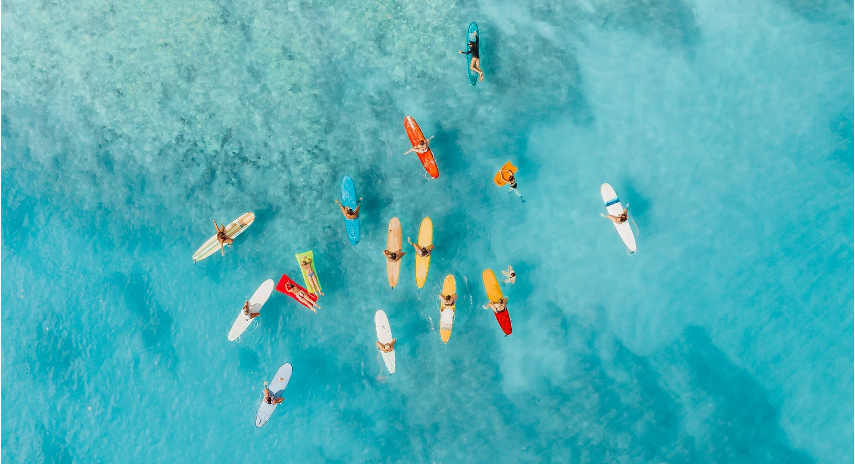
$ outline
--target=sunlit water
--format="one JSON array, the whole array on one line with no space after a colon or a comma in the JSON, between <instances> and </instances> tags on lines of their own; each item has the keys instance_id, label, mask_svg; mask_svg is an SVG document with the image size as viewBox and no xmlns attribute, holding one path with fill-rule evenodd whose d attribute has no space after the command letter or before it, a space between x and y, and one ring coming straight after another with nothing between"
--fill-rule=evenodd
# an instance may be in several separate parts
<instances>
[{"instance_id":1,"label":"sunlit water","mask_svg":"<svg viewBox=\"0 0 855 465\"><path fill-rule=\"evenodd\" d=\"M593 2L367 2L183 0L51 2L9 0L2 5L2 461L9 462L853 462L853 3L813 0ZM325 293L317 316L276 292L238 344L225 338L241 304L266 279L300 275L293 254L313 249ZM415 288L413 253L405 256L399 288L388 289L383 256L388 221L395 215L413 240L424 215L434 219L436 245L426 287ZM506 339L488 309L480 271L510 264L520 273L516 285L505 287L515 331ZM258 219L230 250L194 265L190 256L213 232L212 218L225 223L250 210ZM606 219L598 188L611 182L638 225L638 252L629 257ZM283 403L263 430L253 426L262 386L286 360L295 368ZM350 174L363 201L361 243L350 246L336 199L342 175ZM432 142L441 176L430 182L409 147L402 123L405 114L414 116ZM376 309L385 309L397 340L397 372L382 382L373 319ZM458 279L457 315L449 344L439 342L437 294L448 272ZM485 81L470 87L461 50L469 21L480 24ZM494 172L508 159L519 165L519 188L527 203L491 183Z\"/></svg>"}]
</instances>

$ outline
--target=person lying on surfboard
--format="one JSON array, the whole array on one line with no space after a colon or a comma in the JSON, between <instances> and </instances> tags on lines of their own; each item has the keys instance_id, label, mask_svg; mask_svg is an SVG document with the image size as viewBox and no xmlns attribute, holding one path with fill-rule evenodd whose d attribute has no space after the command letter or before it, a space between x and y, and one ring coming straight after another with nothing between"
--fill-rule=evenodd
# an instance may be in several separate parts
<instances>
[{"instance_id":1,"label":"person lying on surfboard","mask_svg":"<svg viewBox=\"0 0 855 465\"><path fill-rule=\"evenodd\" d=\"M411 152L414 152L418 154L426 153L429 149L429 141L435 136L432 136L426 140L420 140L419 143L403 154L405 155Z\"/></svg>"},{"instance_id":2,"label":"person lying on surfboard","mask_svg":"<svg viewBox=\"0 0 855 465\"><path fill-rule=\"evenodd\" d=\"M250 320L261 315L258 312L254 313L251 311L249 301L245 301L245 303L243 307L243 314L248 317L249 317Z\"/></svg>"},{"instance_id":3,"label":"person lying on surfboard","mask_svg":"<svg viewBox=\"0 0 855 465\"><path fill-rule=\"evenodd\" d=\"M396 344L396 339L394 339L389 343L384 344L378 341L376 343L379 350L384 353L388 353L394 350L395 342Z\"/></svg>"},{"instance_id":4,"label":"person lying on surfboard","mask_svg":"<svg viewBox=\"0 0 855 465\"><path fill-rule=\"evenodd\" d=\"M345 217L352 220L358 218L361 205L360 203L362 199L361 197L358 202L357 206L355 210L348 207L343 206L337 198L336 201Z\"/></svg>"},{"instance_id":5,"label":"person lying on surfboard","mask_svg":"<svg viewBox=\"0 0 855 465\"><path fill-rule=\"evenodd\" d=\"M416 249L417 253L420 257L429 257L434 247L433 244L426 246L421 246L412 242L408 236L408 242Z\"/></svg>"},{"instance_id":6,"label":"person lying on surfboard","mask_svg":"<svg viewBox=\"0 0 855 465\"><path fill-rule=\"evenodd\" d=\"M482 81L484 77L483 73L480 68L479 43L477 36L477 32L474 32L473 35L475 37L475 41L468 41L468 48L467 52L461 51L458 52L462 54L471 55L470 69L480 75L479 81Z\"/></svg>"},{"instance_id":7,"label":"person lying on surfboard","mask_svg":"<svg viewBox=\"0 0 855 465\"><path fill-rule=\"evenodd\" d=\"M507 301L508 301L507 297L503 297L497 302L492 302L489 304L482 307L485 309L492 309L495 313L499 313L507 311Z\"/></svg>"},{"instance_id":8,"label":"person lying on surfboard","mask_svg":"<svg viewBox=\"0 0 855 465\"><path fill-rule=\"evenodd\" d=\"M302 303L307 306L311 309L316 313L316 308L321 309L320 305L316 302L308 298L308 297L305 293L290 282L285 282L285 290L291 293Z\"/></svg>"},{"instance_id":9,"label":"person lying on surfboard","mask_svg":"<svg viewBox=\"0 0 855 465\"><path fill-rule=\"evenodd\" d=\"M604 217L609 219L615 223L620 224L626 222L628 219L628 208L629 204L627 204L623 211L619 216L607 215L600 214Z\"/></svg>"},{"instance_id":10,"label":"person lying on surfboard","mask_svg":"<svg viewBox=\"0 0 855 465\"><path fill-rule=\"evenodd\" d=\"M451 307L455 305L457 297L457 293L450 295L441 295L442 302L442 306L445 307Z\"/></svg>"},{"instance_id":11,"label":"person lying on surfboard","mask_svg":"<svg viewBox=\"0 0 855 465\"><path fill-rule=\"evenodd\" d=\"M383 251L385 256L390 260L394 262L397 261L401 260L401 259L406 253L399 249L398 251L394 252L390 252L389 250L385 250Z\"/></svg>"},{"instance_id":12,"label":"person lying on surfboard","mask_svg":"<svg viewBox=\"0 0 855 465\"><path fill-rule=\"evenodd\" d=\"M312 268L312 260L307 257L303 257L303 259L300 263L301 268L305 271L312 288L318 290L319 295L324 295L322 291L320 291L320 286L316 276Z\"/></svg>"},{"instance_id":13,"label":"person lying on surfboard","mask_svg":"<svg viewBox=\"0 0 855 465\"><path fill-rule=\"evenodd\" d=\"M507 271L503 270L502 273L505 276L504 283L508 283L513 284L515 283L516 275L516 274L512 267L509 264Z\"/></svg>"},{"instance_id":14,"label":"person lying on surfboard","mask_svg":"<svg viewBox=\"0 0 855 465\"><path fill-rule=\"evenodd\" d=\"M271 405L277 405L283 402L285 398L278 397L274 397L272 393L269 390L267 381L264 384L264 402Z\"/></svg>"},{"instance_id":15,"label":"person lying on surfboard","mask_svg":"<svg viewBox=\"0 0 855 465\"><path fill-rule=\"evenodd\" d=\"M224 256L224 245L232 245L234 241L233 239L228 237L225 231L226 225L220 225L218 226L215 220L213 220L217 232L216 236L218 241L220 245L222 255Z\"/></svg>"},{"instance_id":16,"label":"person lying on surfboard","mask_svg":"<svg viewBox=\"0 0 855 465\"><path fill-rule=\"evenodd\" d=\"M507 169L503 169L501 170L502 176L502 178L506 180L509 184L511 189L517 189L517 184L515 180L515 177L513 172Z\"/></svg>"}]
</instances>

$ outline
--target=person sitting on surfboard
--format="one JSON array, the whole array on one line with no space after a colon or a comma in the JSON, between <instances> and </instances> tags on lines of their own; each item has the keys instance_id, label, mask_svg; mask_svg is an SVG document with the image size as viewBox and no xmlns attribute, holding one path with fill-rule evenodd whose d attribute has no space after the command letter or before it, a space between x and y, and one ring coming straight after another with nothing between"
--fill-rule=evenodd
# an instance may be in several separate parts
<instances>
[{"instance_id":1,"label":"person sitting on surfboard","mask_svg":"<svg viewBox=\"0 0 855 465\"><path fill-rule=\"evenodd\" d=\"M507 311L507 301L508 301L507 297L503 297L497 302L492 302L489 304L482 307L485 309L492 309L495 313L499 313Z\"/></svg>"},{"instance_id":2,"label":"person sitting on surfboard","mask_svg":"<svg viewBox=\"0 0 855 465\"><path fill-rule=\"evenodd\" d=\"M397 261L401 260L401 259L406 253L399 249L399 250L395 252L391 252L388 250L384 250L384 255L390 260L394 262Z\"/></svg>"},{"instance_id":3,"label":"person sitting on surfboard","mask_svg":"<svg viewBox=\"0 0 855 465\"><path fill-rule=\"evenodd\" d=\"M253 313L251 310L250 306L249 301L245 301L245 303L243 307L243 314L248 317L249 317L250 320L260 315L261 314L257 312Z\"/></svg>"},{"instance_id":4,"label":"person sitting on surfboard","mask_svg":"<svg viewBox=\"0 0 855 465\"><path fill-rule=\"evenodd\" d=\"M468 41L468 49L466 52L462 51L458 52L462 54L471 55L470 69L475 72L479 74L479 81L482 81L484 77L483 73L480 68L479 43L477 36L477 31L472 33L476 41Z\"/></svg>"},{"instance_id":5,"label":"person sitting on surfboard","mask_svg":"<svg viewBox=\"0 0 855 465\"><path fill-rule=\"evenodd\" d=\"M442 302L442 306L445 307L451 307L455 305L457 297L457 293L450 295L441 295Z\"/></svg>"},{"instance_id":6,"label":"person sitting on surfboard","mask_svg":"<svg viewBox=\"0 0 855 465\"><path fill-rule=\"evenodd\" d=\"M320 291L320 286L316 276L312 268L312 260L304 256L300 263L301 267L306 273L309 283L313 289L318 290L319 295L324 295L322 291Z\"/></svg>"},{"instance_id":7,"label":"person sitting on surfboard","mask_svg":"<svg viewBox=\"0 0 855 465\"><path fill-rule=\"evenodd\" d=\"M404 153L404 156L410 152L415 152L418 154L426 153L429 149L429 141L435 136L432 136L426 140L420 140L419 143L412 147L411 149Z\"/></svg>"},{"instance_id":8,"label":"person sitting on surfboard","mask_svg":"<svg viewBox=\"0 0 855 465\"><path fill-rule=\"evenodd\" d=\"M316 308L321 309L320 305L316 302L308 298L304 292L296 286L290 282L286 282L284 288L285 286L286 291L292 294L302 303L307 306L311 309L316 312Z\"/></svg>"},{"instance_id":9,"label":"person sitting on surfboard","mask_svg":"<svg viewBox=\"0 0 855 465\"><path fill-rule=\"evenodd\" d=\"M271 405L277 405L283 402L285 398L279 397L274 397L272 393L269 391L267 381L264 384L264 402Z\"/></svg>"},{"instance_id":10,"label":"person sitting on surfboard","mask_svg":"<svg viewBox=\"0 0 855 465\"><path fill-rule=\"evenodd\" d=\"M433 244L426 246L421 246L412 242L408 236L408 242L416 249L417 253L420 257L429 257L434 247Z\"/></svg>"},{"instance_id":11,"label":"person sitting on surfboard","mask_svg":"<svg viewBox=\"0 0 855 465\"><path fill-rule=\"evenodd\" d=\"M379 350L384 353L388 353L394 350L395 342L396 344L396 339L394 339L389 343L384 344L378 341L376 343Z\"/></svg>"},{"instance_id":12,"label":"person sitting on surfboard","mask_svg":"<svg viewBox=\"0 0 855 465\"><path fill-rule=\"evenodd\" d=\"M360 203L362 199L361 197L358 202L357 206L355 210L348 207L343 206L337 198L336 200L342 212L346 218L351 220L358 219L359 213L361 207Z\"/></svg>"},{"instance_id":13,"label":"person sitting on surfboard","mask_svg":"<svg viewBox=\"0 0 855 465\"><path fill-rule=\"evenodd\" d=\"M627 204L623 211L619 216L607 215L601 215L613 221L614 223L619 224L626 222L628 219L628 208L629 204Z\"/></svg>"},{"instance_id":14,"label":"person sitting on surfboard","mask_svg":"<svg viewBox=\"0 0 855 465\"><path fill-rule=\"evenodd\" d=\"M506 169L502 169L501 171L502 175L502 178L506 180L509 184L511 189L516 189L518 185L516 184L514 173L511 171Z\"/></svg>"},{"instance_id":15,"label":"person sitting on surfboard","mask_svg":"<svg viewBox=\"0 0 855 465\"><path fill-rule=\"evenodd\" d=\"M504 279L504 283L508 283L513 284L515 283L516 275L516 274L512 267L509 264L507 271L503 270L502 273L506 278Z\"/></svg>"},{"instance_id":16,"label":"person sitting on surfboard","mask_svg":"<svg viewBox=\"0 0 855 465\"><path fill-rule=\"evenodd\" d=\"M225 233L226 225L217 225L216 221L213 220L217 232L216 236L218 241L220 245L222 255L224 256L224 245L232 245L235 240L231 238Z\"/></svg>"}]
</instances>

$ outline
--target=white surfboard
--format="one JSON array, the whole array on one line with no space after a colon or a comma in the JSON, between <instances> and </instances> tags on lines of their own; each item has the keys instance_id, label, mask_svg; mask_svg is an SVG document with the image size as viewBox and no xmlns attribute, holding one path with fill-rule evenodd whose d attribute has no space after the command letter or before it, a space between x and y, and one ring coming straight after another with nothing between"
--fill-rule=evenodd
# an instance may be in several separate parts
<instances>
[{"instance_id":1,"label":"white surfboard","mask_svg":"<svg viewBox=\"0 0 855 465\"><path fill-rule=\"evenodd\" d=\"M377 341L386 344L391 343L393 339L391 330L387 316L383 310L378 310L375 314L375 324L377 335ZM394 349L390 352L386 353L381 351L382 357L387 368L391 374L395 372L395 354Z\"/></svg>"},{"instance_id":2,"label":"white surfboard","mask_svg":"<svg viewBox=\"0 0 855 465\"><path fill-rule=\"evenodd\" d=\"M620 216L623 211L623 207L614 190L610 184L604 183L601 187L601 194L609 215L616 216ZM619 235L630 252L633 253L637 250L635 238L628 220L622 224L613 223Z\"/></svg>"},{"instance_id":3,"label":"white surfboard","mask_svg":"<svg viewBox=\"0 0 855 465\"><path fill-rule=\"evenodd\" d=\"M270 296L274 288L274 282L271 278L262 283L249 300L250 306L250 313L258 313ZM251 319L243 313L242 307L235 321L228 334L228 341L234 341L248 328L251 323Z\"/></svg>"},{"instance_id":4,"label":"white surfboard","mask_svg":"<svg viewBox=\"0 0 855 465\"><path fill-rule=\"evenodd\" d=\"M292 365L289 363L284 363L278 370L275 375L273 381L269 382L268 389L274 397L282 397L283 393L287 386L292 374ZM266 404L263 399L259 407L256 416L256 426L261 427L265 425L276 408L276 405Z\"/></svg>"}]
</instances>

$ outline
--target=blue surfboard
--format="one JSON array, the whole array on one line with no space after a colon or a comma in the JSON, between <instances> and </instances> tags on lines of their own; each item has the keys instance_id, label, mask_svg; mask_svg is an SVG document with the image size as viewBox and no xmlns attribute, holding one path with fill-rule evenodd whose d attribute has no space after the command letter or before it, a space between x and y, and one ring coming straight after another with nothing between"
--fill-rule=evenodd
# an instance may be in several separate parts
<instances>
[{"instance_id":1,"label":"blue surfboard","mask_svg":"<svg viewBox=\"0 0 855 465\"><path fill-rule=\"evenodd\" d=\"M468 27L466 43L464 50L468 50L470 41L477 41L479 45L479 53L480 51L481 39L477 24L475 22L471 22ZM470 63L471 65L471 55L465 54L468 79L471 86L475 86L478 81L479 75L471 70ZM475 37L477 32L477 38Z\"/></svg>"},{"instance_id":2,"label":"blue surfboard","mask_svg":"<svg viewBox=\"0 0 855 465\"><path fill-rule=\"evenodd\" d=\"M341 202L344 206L352 209L356 209L358 204L358 199L355 192L355 187L352 179L349 175L345 175L342 179L341 184ZM345 218L345 225L350 242L355 245L359 242L360 233L359 222L358 218L353 220Z\"/></svg>"}]
</instances>

